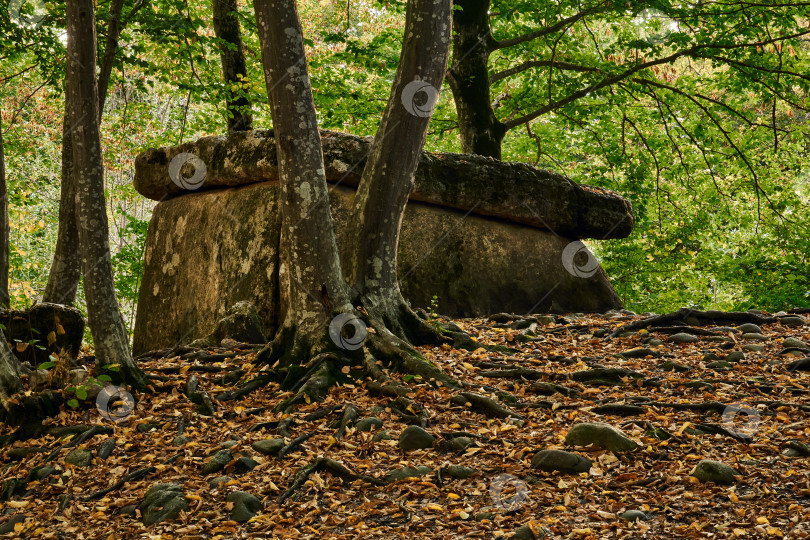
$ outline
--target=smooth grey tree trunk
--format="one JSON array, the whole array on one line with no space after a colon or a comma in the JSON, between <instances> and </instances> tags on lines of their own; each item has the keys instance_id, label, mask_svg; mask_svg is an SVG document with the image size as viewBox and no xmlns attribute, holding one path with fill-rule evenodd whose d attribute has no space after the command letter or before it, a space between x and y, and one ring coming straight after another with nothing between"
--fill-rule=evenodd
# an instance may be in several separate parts
<instances>
[{"instance_id":1,"label":"smooth grey tree trunk","mask_svg":"<svg viewBox=\"0 0 810 540\"><path fill-rule=\"evenodd\" d=\"M71 128L67 112L68 105L66 101L66 111L63 119L60 190L59 218L56 244L48 279L42 298L43 302L69 305L73 305L81 275L81 263L79 251L79 242L76 219L76 191L73 182L73 153L71 139Z\"/></svg>"},{"instance_id":2,"label":"smooth grey tree trunk","mask_svg":"<svg viewBox=\"0 0 810 540\"><path fill-rule=\"evenodd\" d=\"M247 76L247 72L245 56L237 10L237 0L213 0L213 25L217 38L222 41L219 45L223 77L226 87L226 105L228 117L228 131L249 131L253 129L253 122L250 110L251 103L247 97L237 95L230 89L234 85L242 85Z\"/></svg>"},{"instance_id":3,"label":"smooth grey tree trunk","mask_svg":"<svg viewBox=\"0 0 810 540\"><path fill-rule=\"evenodd\" d=\"M95 24L92 0L67 0L66 16L68 42L66 91L67 113L72 128L71 137L73 156L73 182L76 187L76 215L89 324L94 342L97 368L107 365L117 365L122 378L135 388L144 389L146 384L145 376L135 364L128 346L128 338L115 293L108 233L108 224L104 192L104 171L97 112L98 102L95 68L96 45Z\"/></svg>"},{"instance_id":4,"label":"smooth grey tree trunk","mask_svg":"<svg viewBox=\"0 0 810 540\"><path fill-rule=\"evenodd\" d=\"M451 38L451 0L408 0L402 51L394 83L355 197L347 238L356 239L347 267L351 285L370 314L383 321L386 327L402 339L415 341L414 330L422 326L402 299L397 278L397 250L401 223L408 197L413 188L415 171L423 149L432 111L445 75Z\"/></svg>"},{"instance_id":5,"label":"smooth grey tree trunk","mask_svg":"<svg viewBox=\"0 0 810 540\"><path fill-rule=\"evenodd\" d=\"M342 275L329 202L321 144L304 50L302 29L299 21L295 0L256 0L254 4L261 43L262 58L271 109L277 151L281 194L280 201L281 222L280 265L279 274L283 315L282 333L286 331L302 337L294 339L294 356L310 354L309 347L325 334L325 325L335 313L350 309L348 290Z\"/></svg>"}]
</instances>

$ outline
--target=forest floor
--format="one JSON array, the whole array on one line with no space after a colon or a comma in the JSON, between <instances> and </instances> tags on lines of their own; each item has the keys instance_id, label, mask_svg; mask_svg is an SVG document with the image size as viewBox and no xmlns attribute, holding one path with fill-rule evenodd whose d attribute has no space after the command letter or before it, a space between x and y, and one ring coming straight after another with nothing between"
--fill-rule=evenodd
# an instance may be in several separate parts
<instances>
[{"instance_id":1,"label":"forest floor","mask_svg":"<svg viewBox=\"0 0 810 540\"><path fill-rule=\"evenodd\" d=\"M455 320L483 344L507 345L514 353L456 350L446 347L420 347L421 353L467 386L466 391L498 400L508 417L494 417L498 410L453 398L451 389L391 374L412 391L405 399L371 393L366 384L342 384L331 389L324 402L301 405L286 418L272 410L289 395L271 383L238 400L214 401L215 415L205 417L184 394L188 377L197 376L200 390L213 397L236 386L224 377L237 369L244 380L257 374L251 349L189 351L173 358L142 361L145 371L163 376L163 391L142 397L123 423L103 419L97 410L66 410L48 423L52 433L74 425L73 438L50 435L18 442L2 451L0 530L11 536L29 538L511 538L810 538L810 382L809 325L762 324L761 333L709 326L648 328L600 338L643 317L610 315ZM598 421L617 428L638 447L615 451L566 444L566 436L575 424ZM703 459L720 461L736 471L729 484L701 481L690 474ZM156 507L178 516L147 527L142 502L148 488L166 482ZM435 438L427 449L402 451L399 437L408 424L419 424L420 412L425 430ZM547 472L531 466L536 452L548 449L567 450L592 462L559 456L562 470ZM564 464L585 464L583 472L565 472ZM313 464L312 469L293 487L297 472ZM613 431L602 446L625 439Z\"/></svg>"}]
</instances>

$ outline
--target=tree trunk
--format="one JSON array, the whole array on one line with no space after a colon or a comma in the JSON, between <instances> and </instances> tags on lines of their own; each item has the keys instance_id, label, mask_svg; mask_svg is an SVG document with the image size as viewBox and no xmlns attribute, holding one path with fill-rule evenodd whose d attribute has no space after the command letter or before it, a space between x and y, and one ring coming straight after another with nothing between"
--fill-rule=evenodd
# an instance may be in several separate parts
<instances>
[{"instance_id":1,"label":"tree trunk","mask_svg":"<svg viewBox=\"0 0 810 540\"><path fill-rule=\"evenodd\" d=\"M294 0L256 0L254 4L261 43L262 58L271 109L277 151L281 194L280 201L281 227L279 280L284 323L279 334L287 340L294 335L290 358L316 354L318 350L310 350L325 333L325 326L334 314L350 310L348 290L342 276L329 203L322 150L304 50L302 30Z\"/></svg>"},{"instance_id":2,"label":"tree trunk","mask_svg":"<svg viewBox=\"0 0 810 540\"><path fill-rule=\"evenodd\" d=\"M350 282L369 314L381 320L386 327L401 338L413 342L424 338L418 332L424 326L407 306L401 295L397 278L397 251L401 222L407 200L414 184L414 174L423 149L430 118L446 71L451 37L451 0L408 0L403 47L391 93L359 185L346 238L358 239L347 267Z\"/></svg>"},{"instance_id":3,"label":"tree trunk","mask_svg":"<svg viewBox=\"0 0 810 540\"><path fill-rule=\"evenodd\" d=\"M76 219L76 191L73 182L73 157L71 128L67 110L68 104L66 99L66 107L63 123L63 134L61 159L62 163L61 171L59 217L57 237L57 241L47 283L43 295L42 301L73 306L81 274L81 263L79 251L79 240Z\"/></svg>"},{"instance_id":4,"label":"tree trunk","mask_svg":"<svg viewBox=\"0 0 810 540\"><path fill-rule=\"evenodd\" d=\"M248 98L243 95L244 91L240 89L237 93L232 90L233 85L242 85L247 78L247 70L237 10L237 0L213 0L213 24L216 36L221 41L219 45L223 77L226 87L226 104L228 120L228 131L249 131L253 129L253 123L250 111L251 104Z\"/></svg>"},{"instance_id":5,"label":"tree trunk","mask_svg":"<svg viewBox=\"0 0 810 540\"><path fill-rule=\"evenodd\" d=\"M118 39L123 28L121 18L124 0L112 0L109 14L108 29L103 58L101 59L97 85L99 94L98 115L98 121L100 125L106 99L109 82L118 46Z\"/></svg>"},{"instance_id":6,"label":"tree trunk","mask_svg":"<svg viewBox=\"0 0 810 540\"><path fill-rule=\"evenodd\" d=\"M73 159L71 137L71 126L68 120L67 109L68 105L66 100L66 108L63 124L59 218L57 241L47 283L43 295L42 301L73 306L81 275L81 264L79 252L79 240L76 221L76 190L72 180ZM102 59L98 77L98 97L97 118L100 125L112 70L118 46L118 40L123 27L121 17L124 0L113 0L110 9L110 17L104 55ZM133 9L140 9L141 3Z\"/></svg>"},{"instance_id":7,"label":"tree trunk","mask_svg":"<svg viewBox=\"0 0 810 540\"><path fill-rule=\"evenodd\" d=\"M67 0L66 16L68 43L66 89L67 116L73 129L71 136L73 156L73 182L76 187L76 213L89 326L94 340L97 370L108 364L117 365L123 379L134 387L143 390L146 386L145 376L134 362L128 344L128 338L115 293L108 233L108 225L104 192L104 171L97 113L98 101L95 68L96 45L95 22L92 0Z\"/></svg>"},{"instance_id":8,"label":"tree trunk","mask_svg":"<svg viewBox=\"0 0 810 540\"><path fill-rule=\"evenodd\" d=\"M457 112L463 152L476 154L501 159L501 143L508 129L495 115L491 103L488 63L492 45L494 41L490 32L489 17L490 0L453 0L456 8L453 12L453 58L448 75L448 82L453 94Z\"/></svg>"},{"instance_id":9,"label":"tree trunk","mask_svg":"<svg viewBox=\"0 0 810 540\"><path fill-rule=\"evenodd\" d=\"M0 328L0 419L5 419L6 415L10 408L6 401L12 395L20 391L22 387L20 377L24 373L28 371L13 354L2 330Z\"/></svg>"},{"instance_id":10,"label":"tree trunk","mask_svg":"<svg viewBox=\"0 0 810 540\"><path fill-rule=\"evenodd\" d=\"M272 342L256 356L257 362L272 362L285 378L281 386L298 391L282 405L288 409L306 396L321 398L334 380L345 375L347 364L363 366L366 374L380 381L388 380L376 358L396 369L447 383L453 382L386 327L383 318L399 324L401 317L377 317L377 306L388 307L387 300L392 298L397 310L403 305L395 277L373 286L371 273L366 280L366 265L355 264L364 295L353 295L361 303L369 301L369 305L353 309L349 287L343 278L330 210L321 145L303 45L303 37L294 0L254 0L267 89L270 97L279 167L281 227L279 279L284 322ZM421 114L405 117L399 109L407 107L414 111L414 102L400 99L404 89L417 73L436 85L441 82L449 45L449 0L409 0L405 32L406 47L383 125L395 133L390 139L378 133L369 179L354 219L355 229L365 236L354 237L357 247L372 243L376 251L364 250L363 263L376 254L394 258L400 222L432 107L416 100ZM342 329L349 324L356 330L350 337L343 334ZM385 170L395 171L395 176L383 178ZM375 202L387 206L373 213ZM404 149L398 153L391 148L398 145ZM366 338L368 324L374 329Z\"/></svg>"},{"instance_id":11,"label":"tree trunk","mask_svg":"<svg viewBox=\"0 0 810 540\"><path fill-rule=\"evenodd\" d=\"M8 209L8 202L5 165L3 133L2 118L2 114L0 111L0 308L8 309L10 305L9 288L9 259L10 237Z\"/></svg>"}]
</instances>

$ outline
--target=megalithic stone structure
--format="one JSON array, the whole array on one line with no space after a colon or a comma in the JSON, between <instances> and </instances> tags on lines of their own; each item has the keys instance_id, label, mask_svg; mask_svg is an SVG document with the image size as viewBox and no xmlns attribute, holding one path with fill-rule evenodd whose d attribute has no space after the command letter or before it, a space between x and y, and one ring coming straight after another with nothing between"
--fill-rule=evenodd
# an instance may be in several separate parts
<instances>
[{"instance_id":1,"label":"megalithic stone structure","mask_svg":"<svg viewBox=\"0 0 810 540\"><path fill-rule=\"evenodd\" d=\"M580 238L613 239L629 236L634 226L631 203L610 190L577 184L566 177L519 163L507 163L479 156L424 152L417 169L415 183L403 220L397 259L402 292L414 307L426 307L435 295L441 313L462 317L502 312L599 312L622 307L603 270ZM230 306L245 299L255 304L270 337L278 324L278 255L279 231L277 162L272 129L204 138L175 147L147 150L136 158L135 188L142 196L158 201L148 229L143 277L139 296L134 337L134 354L185 343L208 334ZM371 139L324 131L322 136L331 207L339 245L355 240L342 237L347 215L371 145Z\"/></svg>"}]
</instances>

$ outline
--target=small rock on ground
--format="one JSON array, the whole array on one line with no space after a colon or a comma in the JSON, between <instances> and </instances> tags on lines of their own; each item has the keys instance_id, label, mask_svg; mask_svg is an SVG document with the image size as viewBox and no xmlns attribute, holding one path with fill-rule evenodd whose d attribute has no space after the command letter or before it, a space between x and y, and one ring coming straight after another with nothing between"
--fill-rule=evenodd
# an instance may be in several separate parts
<instances>
[{"instance_id":1,"label":"small rock on ground","mask_svg":"<svg viewBox=\"0 0 810 540\"><path fill-rule=\"evenodd\" d=\"M639 446L618 429L610 425L603 423L595 422L593 423L582 423L574 425L569 431L565 439L565 444L572 446L594 446L617 453L633 451Z\"/></svg>"}]
</instances>

